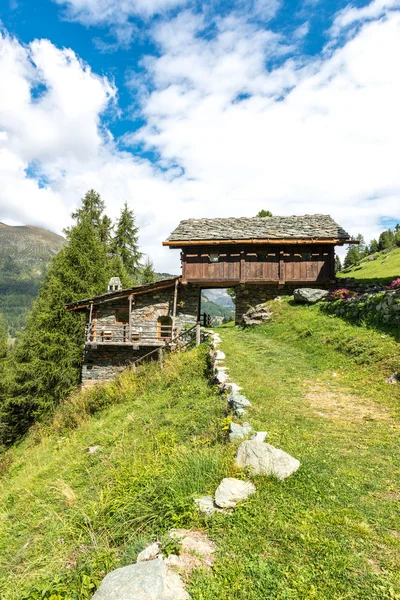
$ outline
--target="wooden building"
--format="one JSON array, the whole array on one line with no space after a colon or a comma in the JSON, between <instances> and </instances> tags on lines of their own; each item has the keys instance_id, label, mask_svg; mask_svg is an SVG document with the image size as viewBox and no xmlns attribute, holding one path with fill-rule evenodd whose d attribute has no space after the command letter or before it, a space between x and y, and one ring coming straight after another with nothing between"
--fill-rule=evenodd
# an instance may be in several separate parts
<instances>
[{"instance_id":1,"label":"wooden building","mask_svg":"<svg viewBox=\"0 0 400 600\"><path fill-rule=\"evenodd\" d=\"M289 294L298 286L319 287L334 284L334 246L346 243L355 243L345 231L327 215L306 215L293 217L206 219L183 220L163 245L181 249L182 276L124 290L117 278L111 278L108 293L69 304L66 310L86 313L86 330L82 382L89 383L109 379L117 372L153 349L167 345L186 327L194 326L199 318L201 289L213 287L236 287L236 322L240 323L248 308L278 295Z\"/></svg>"},{"instance_id":2,"label":"wooden building","mask_svg":"<svg viewBox=\"0 0 400 600\"><path fill-rule=\"evenodd\" d=\"M109 291L104 294L72 303L66 306L69 312L82 312L86 314L86 323L84 347L84 358L82 370L82 383L87 384L110 379L119 371L155 348L162 348L170 343L187 328L194 326L198 319L200 288L197 286L181 287L179 276L170 279L158 281L154 283L123 290L115 277L110 280Z\"/></svg>"},{"instance_id":3,"label":"wooden building","mask_svg":"<svg viewBox=\"0 0 400 600\"><path fill-rule=\"evenodd\" d=\"M182 276L182 284L198 284L204 287L215 287L259 284L277 286L291 285L326 284L335 278L335 246L354 242L350 237L329 215L305 215L303 216L250 218L193 219L182 221L162 245L181 250Z\"/></svg>"}]
</instances>

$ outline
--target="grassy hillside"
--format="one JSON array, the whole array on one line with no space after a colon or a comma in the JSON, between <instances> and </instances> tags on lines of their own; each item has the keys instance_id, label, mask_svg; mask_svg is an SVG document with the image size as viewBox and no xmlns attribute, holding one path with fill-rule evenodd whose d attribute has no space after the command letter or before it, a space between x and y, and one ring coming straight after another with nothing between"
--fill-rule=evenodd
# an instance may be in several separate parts
<instances>
[{"instance_id":1,"label":"grassy hillside","mask_svg":"<svg viewBox=\"0 0 400 600\"><path fill-rule=\"evenodd\" d=\"M400 277L400 248L397 248L387 251L378 252L365 258L356 266L350 268L344 269L336 275L340 278L347 277L352 277L361 283L366 283L375 282L387 284L397 277Z\"/></svg>"},{"instance_id":2,"label":"grassy hillside","mask_svg":"<svg viewBox=\"0 0 400 600\"><path fill-rule=\"evenodd\" d=\"M26 317L37 294L49 261L61 248L65 241L63 237L43 229L30 226L10 226L0 223L0 311L4 316L12 338L24 326Z\"/></svg>"},{"instance_id":3,"label":"grassy hillside","mask_svg":"<svg viewBox=\"0 0 400 600\"><path fill-rule=\"evenodd\" d=\"M136 374L127 371L115 383L76 395L60 408L51 427L34 430L25 441L2 458L3 479L0 494L0 595L4 600L44 598L88 600L104 572L133 561L140 549L175 525L205 530L218 546L213 572L194 572L188 584L192 600L267 600L400 599L399 426L399 385L388 385L384 379L400 366L399 345L390 337L322 314L317 307L298 307L286 302L274 303L274 322L248 331L225 325L219 329L231 374L253 404L246 417L257 429L269 431L271 443L301 460L300 471L284 482L256 476L257 493L228 516L217 514L210 520L199 516L193 508L193 496L213 492L222 477L238 475L233 462L234 447L224 444L224 404L205 376L207 347L170 358L162 372L153 364ZM87 449L98 446L92 455Z\"/></svg>"}]
</instances>

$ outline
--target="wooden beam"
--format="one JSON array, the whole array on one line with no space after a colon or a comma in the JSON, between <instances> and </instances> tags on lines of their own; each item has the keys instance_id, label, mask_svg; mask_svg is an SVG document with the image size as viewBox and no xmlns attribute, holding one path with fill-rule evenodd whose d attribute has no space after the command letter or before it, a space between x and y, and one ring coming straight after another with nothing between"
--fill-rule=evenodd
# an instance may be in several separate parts
<instances>
[{"instance_id":1,"label":"wooden beam","mask_svg":"<svg viewBox=\"0 0 400 600\"><path fill-rule=\"evenodd\" d=\"M240 283L244 283L245 281L245 253L246 252L242 251L240 253Z\"/></svg>"},{"instance_id":2,"label":"wooden beam","mask_svg":"<svg viewBox=\"0 0 400 600\"><path fill-rule=\"evenodd\" d=\"M128 302L129 300L129 330L128 328L129 333L128 334L129 338L129 342L132 342L132 304L133 296L132 293L129 297Z\"/></svg>"},{"instance_id":3,"label":"wooden beam","mask_svg":"<svg viewBox=\"0 0 400 600\"><path fill-rule=\"evenodd\" d=\"M262 239L243 239L221 240L191 240L169 241L162 242L163 246L167 246L173 248L180 248L188 246L196 246L234 245L265 244L277 244L281 245L296 244L330 244L334 245L355 244L359 244L359 240L346 240L334 238L325 239L321 238L312 238L308 239L296 238L295 239L289 238L271 238L266 238Z\"/></svg>"},{"instance_id":4,"label":"wooden beam","mask_svg":"<svg viewBox=\"0 0 400 600\"><path fill-rule=\"evenodd\" d=\"M285 263L284 258L285 254L283 250L280 252L279 263L279 285L283 285L285 282Z\"/></svg>"},{"instance_id":5,"label":"wooden beam","mask_svg":"<svg viewBox=\"0 0 400 600\"><path fill-rule=\"evenodd\" d=\"M176 314L177 304L178 284L178 280L176 280L175 285L173 303L173 307L172 326L172 338L174 338L175 334L175 328Z\"/></svg>"},{"instance_id":6,"label":"wooden beam","mask_svg":"<svg viewBox=\"0 0 400 600\"><path fill-rule=\"evenodd\" d=\"M93 307L93 302L90 302L89 319L89 325L87 335L87 342L91 341L90 340L91 328L92 321Z\"/></svg>"}]
</instances>

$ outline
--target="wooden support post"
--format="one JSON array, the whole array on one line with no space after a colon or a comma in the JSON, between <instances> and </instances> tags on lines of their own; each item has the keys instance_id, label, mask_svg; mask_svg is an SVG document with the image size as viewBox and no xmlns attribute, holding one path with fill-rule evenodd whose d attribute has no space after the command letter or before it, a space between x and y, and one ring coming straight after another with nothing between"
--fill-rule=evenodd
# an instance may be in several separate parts
<instances>
[{"instance_id":1,"label":"wooden support post","mask_svg":"<svg viewBox=\"0 0 400 600\"><path fill-rule=\"evenodd\" d=\"M241 251L240 254L240 283L244 283L245 281L245 251Z\"/></svg>"},{"instance_id":2,"label":"wooden support post","mask_svg":"<svg viewBox=\"0 0 400 600\"><path fill-rule=\"evenodd\" d=\"M89 317L89 324L87 334L87 342L90 342L92 324L93 306L93 302L90 302Z\"/></svg>"},{"instance_id":3,"label":"wooden support post","mask_svg":"<svg viewBox=\"0 0 400 600\"><path fill-rule=\"evenodd\" d=\"M160 368L163 369L163 349L161 348L159 348L158 353L158 360Z\"/></svg>"},{"instance_id":4,"label":"wooden support post","mask_svg":"<svg viewBox=\"0 0 400 600\"><path fill-rule=\"evenodd\" d=\"M279 270L279 285L284 285L285 281L285 265L284 250L280 251Z\"/></svg>"},{"instance_id":5,"label":"wooden support post","mask_svg":"<svg viewBox=\"0 0 400 600\"><path fill-rule=\"evenodd\" d=\"M196 344L197 346L200 345L201 341L201 331L200 322L197 322L196 327Z\"/></svg>"},{"instance_id":6,"label":"wooden support post","mask_svg":"<svg viewBox=\"0 0 400 600\"><path fill-rule=\"evenodd\" d=\"M175 330L176 314L177 305L178 285L178 279L176 279L175 284L174 294L173 303L172 327L171 335L171 339L174 339L176 336Z\"/></svg>"},{"instance_id":7,"label":"wooden support post","mask_svg":"<svg viewBox=\"0 0 400 600\"><path fill-rule=\"evenodd\" d=\"M132 295L130 295L128 300L129 302L129 317L128 336L128 341L131 342L132 342Z\"/></svg>"}]
</instances>

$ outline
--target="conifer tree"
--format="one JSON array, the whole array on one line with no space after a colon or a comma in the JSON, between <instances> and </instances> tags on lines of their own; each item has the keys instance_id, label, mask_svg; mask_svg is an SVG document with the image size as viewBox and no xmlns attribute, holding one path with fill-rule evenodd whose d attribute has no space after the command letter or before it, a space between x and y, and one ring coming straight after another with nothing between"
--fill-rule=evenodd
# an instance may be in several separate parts
<instances>
[{"instance_id":1,"label":"conifer tree","mask_svg":"<svg viewBox=\"0 0 400 600\"><path fill-rule=\"evenodd\" d=\"M8 337L7 330L3 316L0 313L0 361L6 358L8 349Z\"/></svg>"},{"instance_id":2,"label":"conifer tree","mask_svg":"<svg viewBox=\"0 0 400 600\"><path fill-rule=\"evenodd\" d=\"M360 261L360 252L357 246L353 245L351 246L350 246L345 257L344 262L344 268L347 268L352 266L356 264Z\"/></svg>"},{"instance_id":3,"label":"conifer tree","mask_svg":"<svg viewBox=\"0 0 400 600\"><path fill-rule=\"evenodd\" d=\"M146 259L142 272L141 276L141 280L142 284L154 283L153 282L157 280L156 279L156 274L154 268L153 262L151 260L149 256L147 256Z\"/></svg>"},{"instance_id":4,"label":"conifer tree","mask_svg":"<svg viewBox=\"0 0 400 600\"><path fill-rule=\"evenodd\" d=\"M382 232L379 237L379 250L383 250L391 248L391 247L395 246L395 236L394 232L390 229L387 230Z\"/></svg>"},{"instance_id":5,"label":"conifer tree","mask_svg":"<svg viewBox=\"0 0 400 600\"><path fill-rule=\"evenodd\" d=\"M272 217L272 213L271 211L262 209L262 210L259 211L256 216L259 217Z\"/></svg>"},{"instance_id":6,"label":"conifer tree","mask_svg":"<svg viewBox=\"0 0 400 600\"><path fill-rule=\"evenodd\" d=\"M340 258L336 253L335 255L335 273L337 273L341 271L342 267L341 263Z\"/></svg>"},{"instance_id":7,"label":"conifer tree","mask_svg":"<svg viewBox=\"0 0 400 600\"><path fill-rule=\"evenodd\" d=\"M79 383L84 335L84 317L67 312L64 305L74 300L92 296L106 291L110 273L109 259L106 245L101 241L98 229L90 215L77 211L75 218L78 222L66 232L68 242L50 264L46 277L28 320L25 331L15 349L12 367L13 375L8 395L1 407L1 426L2 442L8 444L25 432L34 421L45 416Z\"/></svg>"},{"instance_id":8,"label":"conifer tree","mask_svg":"<svg viewBox=\"0 0 400 600\"><path fill-rule=\"evenodd\" d=\"M371 254L378 252L379 248L379 247L378 243L376 239L372 239L370 243L369 252Z\"/></svg>"},{"instance_id":9,"label":"conifer tree","mask_svg":"<svg viewBox=\"0 0 400 600\"><path fill-rule=\"evenodd\" d=\"M103 213L105 209L105 204L99 193L92 189L90 189L81 200L82 203L79 209L70 215L78 224L83 219L88 219L90 223L99 229L103 219Z\"/></svg>"},{"instance_id":10,"label":"conifer tree","mask_svg":"<svg viewBox=\"0 0 400 600\"><path fill-rule=\"evenodd\" d=\"M134 212L128 208L127 201L125 203L115 227L115 231L112 245L114 254L119 254L126 269L129 275L133 277L137 274L141 259L143 255L139 250L138 240L139 236L139 228L136 223Z\"/></svg>"}]
</instances>

